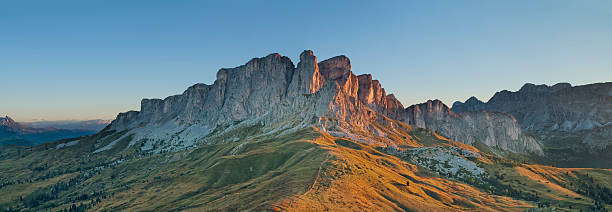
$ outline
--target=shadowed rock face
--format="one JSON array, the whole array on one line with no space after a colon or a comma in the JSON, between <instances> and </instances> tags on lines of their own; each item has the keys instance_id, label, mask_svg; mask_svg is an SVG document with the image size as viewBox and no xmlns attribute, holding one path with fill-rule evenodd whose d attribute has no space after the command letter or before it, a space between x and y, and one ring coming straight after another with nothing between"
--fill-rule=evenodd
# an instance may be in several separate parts
<instances>
[{"instance_id":1,"label":"shadowed rock face","mask_svg":"<svg viewBox=\"0 0 612 212\"><path fill-rule=\"evenodd\" d=\"M604 147L611 144L612 126L612 82L600 83L572 87L569 83L560 83L553 86L526 84L518 91L514 92L505 90L496 93L489 101L485 103L468 100L464 103L458 102L453 105L453 112L466 111L483 110L509 113L517 119L523 129L531 132L548 141L564 140L565 134L581 135L575 142L588 144L593 147Z\"/></svg>"},{"instance_id":2,"label":"shadowed rock face","mask_svg":"<svg viewBox=\"0 0 612 212\"><path fill-rule=\"evenodd\" d=\"M264 125L266 132L289 132L306 127L316 127L335 135L352 137L358 140L384 146L395 145L395 141L391 140L388 134L394 132L363 134L363 132L380 132L379 126L386 126L393 129L399 125L392 123L399 120L422 127L430 127L435 130L454 130L447 133L458 140L469 143L474 140L465 133L460 135L454 131L465 130L469 124L442 127L429 121L442 119L430 119L429 117L450 117L457 120L462 120L460 116L453 113L444 106L436 104L427 109L437 111L429 113L418 113L412 109L404 109L402 104L391 94L387 95L379 81L373 80L371 75L356 76L351 70L350 60L345 56L339 56L318 62L312 51L305 51L300 54L300 62L295 66L289 58L276 54L271 54L265 57L253 59L244 65L234 68L222 68L217 74L217 78L212 85L197 84L187 89L183 94L168 97L164 99L142 99L140 112L133 111L119 114L116 120L111 123L110 130L125 131L134 138L132 145L139 141L148 142L142 145L149 149L161 142L160 148L166 150L179 150L200 141L214 130L256 124ZM523 148L498 139L483 137L477 137L487 144L498 145L502 148L514 151L522 151L530 148ZM499 134L486 134L492 138ZM500 132L506 129L497 129L493 132ZM456 120L456 124L465 123Z\"/></svg>"},{"instance_id":3,"label":"shadowed rock face","mask_svg":"<svg viewBox=\"0 0 612 212\"><path fill-rule=\"evenodd\" d=\"M290 59L276 54L272 54L262 58L254 58L245 65L230 69L221 69L217 74L217 79L213 85L197 84L190 87L181 95L170 96L164 99L143 99L141 103L141 111L122 114L113 122L112 128L121 130L135 126L127 126L124 124L136 122L145 123L157 122L175 118L179 121L189 123L205 123L213 125L231 124L236 121L241 121L260 114L264 114L271 107L279 103L286 93L293 76L294 68ZM311 89L309 86L304 89Z\"/></svg>"},{"instance_id":4,"label":"shadowed rock face","mask_svg":"<svg viewBox=\"0 0 612 212\"><path fill-rule=\"evenodd\" d=\"M499 147L500 149L524 153L529 152L538 154L542 154L541 144L534 138L523 133L517 121L510 115L503 113L492 113L484 111L468 111L457 114L452 111L444 104L438 100L430 100L425 103L411 106L405 109L405 113L401 120L412 125L434 130L443 135L455 140L468 144L472 144L477 141L479 141L491 147Z\"/></svg>"},{"instance_id":5,"label":"shadowed rock face","mask_svg":"<svg viewBox=\"0 0 612 212\"><path fill-rule=\"evenodd\" d=\"M393 94L387 95L384 88L383 88L378 80L373 80L372 75L368 74L358 75L359 86L358 95L359 99L362 103L375 110L382 113L391 118L395 119L399 118L402 111L404 109L402 104L397 100Z\"/></svg>"},{"instance_id":6,"label":"shadowed rock face","mask_svg":"<svg viewBox=\"0 0 612 212\"><path fill-rule=\"evenodd\" d=\"M471 96L465 103L459 102L455 102L452 106L452 110L457 113L459 113L465 111L478 111L485 110L486 104L475 97Z\"/></svg>"}]
</instances>

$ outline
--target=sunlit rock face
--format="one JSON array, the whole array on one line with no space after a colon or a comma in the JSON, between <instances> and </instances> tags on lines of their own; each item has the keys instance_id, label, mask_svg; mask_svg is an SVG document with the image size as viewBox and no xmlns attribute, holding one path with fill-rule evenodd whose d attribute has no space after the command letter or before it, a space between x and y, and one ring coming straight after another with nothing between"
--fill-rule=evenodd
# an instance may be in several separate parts
<instances>
[{"instance_id":1,"label":"sunlit rock face","mask_svg":"<svg viewBox=\"0 0 612 212\"><path fill-rule=\"evenodd\" d=\"M317 60L312 51L308 50L300 53L300 61L297 66L295 72L292 77L291 83L288 90L288 96L296 96L302 94L312 93L316 92L325 84L325 80L319 71Z\"/></svg>"},{"instance_id":2,"label":"sunlit rock face","mask_svg":"<svg viewBox=\"0 0 612 212\"><path fill-rule=\"evenodd\" d=\"M603 147L612 144L610 137L612 133L612 82L572 87L569 83L559 83L552 86L543 85L525 84L519 91L513 92L505 90L498 92L486 103L476 101L456 102L453 106L452 111L466 111L483 110L495 112L506 112L515 117L523 129L537 135L542 139L554 142L558 140L563 140L569 133L573 136L580 135L577 141L596 147Z\"/></svg>"},{"instance_id":3,"label":"sunlit rock face","mask_svg":"<svg viewBox=\"0 0 612 212\"><path fill-rule=\"evenodd\" d=\"M385 91L377 80L373 80L371 74L358 75L359 83L359 99L364 103L369 106L374 107L379 107L384 108L386 101L386 96Z\"/></svg>"},{"instance_id":4,"label":"sunlit rock face","mask_svg":"<svg viewBox=\"0 0 612 212\"><path fill-rule=\"evenodd\" d=\"M345 56L337 56L323 61L319 63L320 71L326 80L331 82L334 81L339 83L343 90L345 94L353 98L357 98L358 84L357 78L351 71L351 67L349 59Z\"/></svg>"},{"instance_id":5,"label":"sunlit rock face","mask_svg":"<svg viewBox=\"0 0 612 212\"><path fill-rule=\"evenodd\" d=\"M517 121L510 115L503 113L491 113L484 111L468 111L457 114L452 111L444 104L438 100L431 100L424 103L411 106L405 109L405 113L401 120L407 123L421 127L431 129L454 140L469 144L479 141L491 147L497 147L504 150L508 150L513 152L542 154L542 148L540 143L534 138L523 133Z\"/></svg>"},{"instance_id":6,"label":"sunlit rock face","mask_svg":"<svg viewBox=\"0 0 612 212\"><path fill-rule=\"evenodd\" d=\"M297 66L288 58L275 53L262 58L254 58L244 65L234 68L223 68L218 71L216 80L212 85L198 84L191 86L182 94L168 97L164 99L142 99L140 112L132 111L120 114L108 129L123 132L124 136L132 138L130 146L143 141L142 148L153 151L170 151L183 149L200 142L206 142L206 136L215 131L256 124L263 126L264 133L279 133L288 132L307 127L315 127L338 136L347 136L361 141L383 146L395 145L389 134L400 125L394 124L397 120L427 128L450 130L449 136L470 144L474 140L467 135L471 130L459 135L457 131L465 130L468 125L458 121L452 123L459 126L435 124L431 121L445 120L448 116L461 121L461 117L451 112L446 106L434 105L426 109L436 111L422 114L407 109L391 94L387 95L381 84L370 75L357 76L352 72L349 58L342 55L318 62L312 51L301 52ZM482 140L487 144L500 146L505 149L518 150L517 145L500 142L494 138L498 134L488 134ZM385 128L386 133L382 133L381 127ZM494 129L495 133L504 129Z\"/></svg>"},{"instance_id":7,"label":"sunlit rock face","mask_svg":"<svg viewBox=\"0 0 612 212\"><path fill-rule=\"evenodd\" d=\"M10 117L8 116L4 116L6 117L0 117L0 127L4 127L12 129L18 129L23 128L23 126L16 122Z\"/></svg>"},{"instance_id":8,"label":"sunlit rock face","mask_svg":"<svg viewBox=\"0 0 612 212\"><path fill-rule=\"evenodd\" d=\"M253 59L246 64L235 68L226 68L219 70L214 85L197 84L189 88L182 94L160 99L142 99L140 112L132 111L120 114L110 127L111 130L122 131L128 130L127 134L133 134L135 139L160 141L177 137L181 140L190 140L183 143L191 144L204 137L214 129L243 124L260 124L266 126L270 132L314 126L336 132L342 132L353 127L367 127L369 123L376 115L365 106L360 103L357 96L359 85L357 77L352 73L349 59L344 56L335 57L318 63L312 51L304 51L300 56L300 61L296 67L289 58L275 54ZM161 134L154 131L168 131L168 127L180 129L169 131L178 133ZM198 131L200 136L185 135L190 131Z\"/></svg>"},{"instance_id":9,"label":"sunlit rock face","mask_svg":"<svg viewBox=\"0 0 612 212\"><path fill-rule=\"evenodd\" d=\"M373 80L372 75L368 74L365 74L357 76L359 83L358 97L361 102L374 110L394 119L398 119L404 109L402 104L397 100L393 94L387 95L385 89L383 88L378 80Z\"/></svg>"}]
</instances>

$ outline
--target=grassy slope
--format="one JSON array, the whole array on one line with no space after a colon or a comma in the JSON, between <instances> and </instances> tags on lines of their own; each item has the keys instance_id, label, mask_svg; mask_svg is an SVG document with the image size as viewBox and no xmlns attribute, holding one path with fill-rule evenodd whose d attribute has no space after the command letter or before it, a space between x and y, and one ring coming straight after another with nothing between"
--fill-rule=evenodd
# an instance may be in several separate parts
<instances>
[{"instance_id":1,"label":"grassy slope","mask_svg":"<svg viewBox=\"0 0 612 212\"><path fill-rule=\"evenodd\" d=\"M549 208L555 208L565 211L588 211L592 205L595 197L600 201L604 200L608 201L607 209L612 209L611 201L610 197L600 198L583 191L590 186L602 186L612 190L612 184L607 182L612 182L612 170L607 169L585 168L560 168L549 166L534 164L527 164L508 159L495 158L488 164L483 164L488 173L491 175L498 188L502 188L502 192L508 192L508 195L524 199L528 199L534 202L545 204ZM587 173L595 179L591 182L585 181L584 177ZM590 192L597 190L589 188ZM518 194L512 192L519 192Z\"/></svg>"},{"instance_id":2,"label":"grassy slope","mask_svg":"<svg viewBox=\"0 0 612 212\"><path fill-rule=\"evenodd\" d=\"M212 210L244 210L265 209L271 202L295 193L305 192L311 184L321 163L325 158L326 153L311 143L306 141L305 137L299 138L289 136L270 140L252 141L237 155L228 155L239 144L233 143L204 147L183 155L179 153L165 156L166 160L172 161L165 164L162 168L158 168L150 173L134 176L124 176L130 181L137 181L130 189L119 193L98 205L96 209L108 209L119 210L128 208L138 210L164 211L182 209L199 211L203 209ZM133 169L139 169L137 164Z\"/></svg>"},{"instance_id":3,"label":"grassy slope","mask_svg":"<svg viewBox=\"0 0 612 212\"><path fill-rule=\"evenodd\" d=\"M226 142L226 137L218 137L218 145L203 145L193 150L173 153L154 154L142 157L132 157L140 153L134 148L124 152L128 140L120 142L111 150L96 154L89 153L95 149L94 142L102 140L103 145L113 140L100 135L80 141L78 145L55 150L57 142L29 148L0 149L0 209L10 208L23 209L26 205L35 210L59 210L70 207L73 203L90 205L91 210L121 210L126 209L144 211L190 210L196 211L259 210L415 210L498 210L517 211L536 206L534 202L527 202L493 194L489 191L452 180L442 178L421 168L379 151L373 146L354 142L346 138L338 138L310 129L279 137L257 137L258 131L257 127L236 130L230 137L240 137L239 142ZM571 204L584 208L589 206L590 198L574 192L578 188L563 184L558 188L550 185L563 183L554 181L547 183L543 181L568 170L542 166L524 165L514 162L498 161L492 156L483 159L485 168L496 176L505 176L504 180L498 180L526 191L534 190L545 200L561 206ZM428 130L408 128L402 137L408 146L427 146L444 145L457 146L477 151L474 147L446 139ZM573 169L577 177L564 177L574 182L587 173L602 185L610 187L612 173L608 170L584 169ZM60 188L50 200L40 200L33 206L27 200L51 188ZM71 182L68 187L57 186ZM120 137L120 133L109 137ZM113 161L127 161L118 164ZM93 167L106 167L100 170Z\"/></svg>"},{"instance_id":4,"label":"grassy slope","mask_svg":"<svg viewBox=\"0 0 612 212\"><path fill-rule=\"evenodd\" d=\"M80 177L77 183L57 192L57 197L35 204L34 209L46 209L57 210L69 207L75 202L91 203L94 199L93 209L117 210L126 209L159 211L164 210L191 209L198 210L202 208L223 210L238 209L264 209L270 202L292 194L306 191L311 184L322 162L326 157L326 152L307 140L315 135L306 131L292 135L270 139L251 138L240 141L208 146L204 145L192 151L158 154L135 158L95 173L92 177ZM70 182L69 178L89 172L92 163L98 165L124 158L130 158L129 152L119 154L113 151L125 148L126 144L119 143L111 151L93 155L86 154L81 157L70 153L83 152L91 152L93 143L83 142L78 145L63 149L55 150L48 147L38 147L30 153L25 150L3 151L0 177L13 183L3 186L0 192L0 206L18 208L23 208L26 203L18 199L25 198L39 188L48 189L60 182ZM64 174L43 180L44 173L60 171ZM73 169L64 168L71 163ZM38 179L30 184L29 179ZM81 198L85 193L88 198ZM10 180L11 176L18 176ZM41 166L46 168L35 169Z\"/></svg>"},{"instance_id":5,"label":"grassy slope","mask_svg":"<svg viewBox=\"0 0 612 212\"><path fill-rule=\"evenodd\" d=\"M319 175L313 189L302 195L281 201L276 207L280 208L299 211L342 210L392 211L399 210L414 211L467 210L494 211L520 211L534 206L528 203L501 196L493 195L480 191L473 186L433 176L416 166L405 162L397 158L380 152L368 145L354 143L346 146L346 138L334 138L328 134L315 140L316 144L329 151L334 156L335 160L330 160Z\"/></svg>"}]
</instances>

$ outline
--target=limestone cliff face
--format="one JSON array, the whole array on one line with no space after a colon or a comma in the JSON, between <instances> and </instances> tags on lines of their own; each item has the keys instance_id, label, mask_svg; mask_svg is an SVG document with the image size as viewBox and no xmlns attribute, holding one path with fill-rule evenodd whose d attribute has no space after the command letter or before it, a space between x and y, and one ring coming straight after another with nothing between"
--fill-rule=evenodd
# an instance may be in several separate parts
<instances>
[{"instance_id":1,"label":"limestone cliff face","mask_svg":"<svg viewBox=\"0 0 612 212\"><path fill-rule=\"evenodd\" d=\"M319 71L317 60L312 51L307 50L300 54L300 61L297 66L295 73L292 77L291 83L288 91L288 96L296 96L301 94L317 92L325 84L325 80Z\"/></svg>"},{"instance_id":2,"label":"limestone cliff face","mask_svg":"<svg viewBox=\"0 0 612 212\"><path fill-rule=\"evenodd\" d=\"M300 56L300 62L295 67L289 58L275 54L253 59L246 64L235 68L225 68L218 71L216 81L211 85L197 84L187 89L183 94L168 97L164 99L143 99L141 103L141 111L131 111L119 114L116 120L112 122L110 129L132 135L135 143L142 141L154 144L174 139L171 144L161 148L182 148L197 142L216 129L237 126L241 124L260 124L266 126L267 131L281 131L314 126L336 133L348 133L355 128L366 129L376 117L376 113L360 102L358 96L359 84L357 76L351 71L350 60L344 56L335 57L318 63L312 51L304 51Z\"/></svg>"},{"instance_id":3,"label":"limestone cliff face","mask_svg":"<svg viewBox=\"0 0 612 212\"><path fill-rule=\"evenodd\" d=\"M164 99L143 99L141 103L141 111L122 114L111 124L112 129L122 129L132 128L143 123L153 123L176 118L179 122L192 123L205 123L209 125L224 125L243 120L265 113L273 106L279 103L286 93L293 76L294 68L289 58L274 53L263 58L254 58L246 64L235 68L218 70L217 77L213 85L197 84L188 88L183 94L168 97ZM128 123L133 125L124 125Z\"/></svg>"},{"instance_id":4,"label":"limestone cliff face","mask_svg":"<svg viewBox=\"0 0 612 212\"><path fill-rule=\"evenodd\" d=\"M382 107L379 109L384 109L386 101L386 94L384 89L381 85L378 80L373 80L371 74L358 75L359 83L359 91L358 95L360 100L367 105L375 108Z\"/></svg>"},{"instance_id":5,"label":"limestone cliff face","mask_svg":"<svg viewBox=\"0 0 612 212\"><path fill-rule=\"evenodd\" d=\"M484 111L472 111L459 113L455 113L439 100L430 100L425 103L409 106L405 111L404 115L400 120L413 125L434 130L439 133L452 139L468 144L472 144L477 141L479 141L491 147L497 147L504 150L508 150L513 152L542 154L541 144L534 138L523 133L517 121L510 115L503 113L492 113Z\"/></svg>"},{"instance_id":6,"label":"limestone cliff face","mask_svg":"<svg viewBox=\"0 0 612 212\"><path fill-rule=\"evenodd\" d=\"M358 80L351 70L350 60L346 56L338 56L322 61L319 65L321 72L324 77L326 81L333 82L337 82L342 88L345 94L352 98L358 98L357 94L359 86Z\"/></svg>"},{"instance_id":7,"label":"limestone cliff face","mask_svg":"<svg viewBox=\"0 0 612 212\"><path fill-rule=\"evenodd\" d=\"M368 74L358 75L359 86L358 97L361 102L374 110L383 114L391 118L396 119L400 117L400 113L404 108L400 101L397 100L393 94L387 95L385 89L383 88L378 80L373 80L372 75Z\"/></svg>"},{"instance_id":8,"label":"limestone cliff face","mask_svg":"<svg viewBox=\"0 0 612 212\"><path fill-rule=\"evenodd\" d=\"M612 82L572 87L569 83L559 83L553 86L526 84L518 91L514 92L505 90L498 92L486 103L476 101L456 102L453 106L452 110L457 112L464 111L484 110L488 111L509 113L517 119L523 129L537 135L542 139L553 142L565 140L567 134L580 135L577 142L585 143L594 147L604 147L612 144L609 135L612 135Z\"/></svg>"},{"instance_id":9,"label":"limestone cliff face","mask_svg":"<svg viewBox=\"0 0 612 212\"><path fill-rule=\"evenodd\" d=\"M487 125L493 133L479 132L479 136L471 137L469 133L476 133L474 126L480 123L474 123L486 119L474 114L473 123L466 121L459 115L452 113L444 104L432 104L427 107L412 107L407 109L391 94L387 94L379 81L373 80L371 75L356 76L351 70L350 60L345 56L339 56L318 62L312 51L305 51L300 54L300 60L296 67L289 58L276 54L271 54L265 57L252 59L244 65L234 68L224 68L218 71L217 78L212 85L198 84L191 86L182 94L168 97L164 99L143 99L141 103L141 111L131 111L119 114L110 126L109 130L114 130L131 136L130 146L141 142L142 150L161 151L170 151L187 148L199 142L206 142L206 137L214 132L250 125L262 125L265 133L282 133L306 127L315 127L339 136L348 136L361 141L383 146L395 145L396 141L390 139L404 136L391 136L396 128L401 128L399 121L446 132L451 138L468 143L478 139L490 145L496 145L504 149L523 152L527 149L537 151L537 147L520 147L519 142L511 143L505 138L522 139L521 134L502 133L507 128L495 128L494 124ZM109 148L101 146L98 152Z\"/></svg>"}]
</instances>

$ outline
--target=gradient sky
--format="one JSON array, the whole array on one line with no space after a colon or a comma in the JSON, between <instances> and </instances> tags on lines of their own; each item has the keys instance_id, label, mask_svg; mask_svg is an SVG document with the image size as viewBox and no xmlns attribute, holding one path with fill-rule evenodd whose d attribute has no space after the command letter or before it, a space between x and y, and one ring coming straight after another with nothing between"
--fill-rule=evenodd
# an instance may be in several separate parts
<instances>
[{"instance_id":1,"label":"gradient sky","mask_svg":"<svg viewBox=\"0 0 612 212\"><path fill-rule=\"evenodd\" d=\"M120 112L139 109L140 98L161 98L182 92L194 83L213 83L218 68L240 66L253 57L261 57L273 52L288 56L297 64L299 53L305 49L312 49L320 60L342 54L350 57L355 74L370 73L379 80L389 93L394 93L406 106L437 98L450 105L457 100L463 101L472 95L486 101L498 90L518 90L524 83L549 84L568 82L578 85L612 80L612 1L556 1L386 1L382 4L370 1L300 1L293 3L282 1L224 1L217 3L197 1L4 1L0 3L0 115L9 115L20 121L82 119L112 119Z\"/></svg>"}]
</instances>

